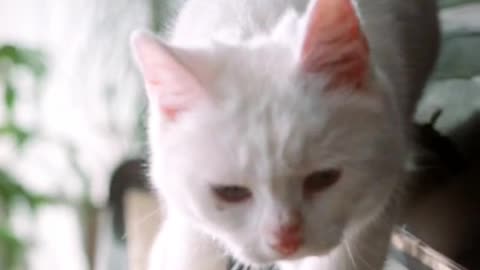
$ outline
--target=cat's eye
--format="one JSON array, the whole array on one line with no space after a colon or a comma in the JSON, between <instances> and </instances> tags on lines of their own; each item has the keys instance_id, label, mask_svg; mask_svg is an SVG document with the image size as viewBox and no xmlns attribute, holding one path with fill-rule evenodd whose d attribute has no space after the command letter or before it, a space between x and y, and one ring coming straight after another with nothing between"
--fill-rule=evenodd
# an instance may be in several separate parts
<instances>
[{"instance_id":1,"label":"cat's eye","mask_svg":"<svg viewBox=\"0 0 480 270\"><path fill-rule=\"evenodd\" d=\"M311 174L305 178L303 186L304 192L308 195L326 190L328 188L337 182L341 176L341 170L332 168L333 169L327 169L315 172Z\"/></svg>"},{"instance_id":2,"label":"cat's eye","mask_svg":"<svg viewBox=\"0 0 480 270\"><path fill-rule=\"evenodd\" d=\"M236 203L244 201L250 198L251 194L250 190L244 187L238 186L214 186L212 189L217 198L218 198L226 202L232 203Z\"/></svg>"}]
</instances>

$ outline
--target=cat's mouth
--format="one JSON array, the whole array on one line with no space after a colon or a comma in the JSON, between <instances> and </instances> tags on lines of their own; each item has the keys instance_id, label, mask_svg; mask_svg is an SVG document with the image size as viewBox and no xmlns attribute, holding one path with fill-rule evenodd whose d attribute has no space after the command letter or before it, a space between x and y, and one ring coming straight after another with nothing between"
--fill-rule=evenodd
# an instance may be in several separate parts
<instances>
[{"instance_id":1,"label":"cat's mouth","mask_svg":"<svg viewBox=\"0 0 480 270\"><path fill-rule=\"evenodd\" d=\"M286 255L278 252L263 243L257 243L246 246L231 246L225 250L231 251L230 258L240 266L250 266L254 269L258 268L265 269L273 269L268 267L270 267L279 263L287 263L301 260L307 258L323 257L327 256L339 246L340 242L335 241L327 243L325 241L322 246L312 243L306 242L294 252ZM232 269L250 269L248 268L229 268Z\"/></svg>"},{"instance_id":2,"label":"cat's mouth","mask_svg":"<svg viewBox=\"0 0 480 270\"><path fill-rule=\"evenodd\" d=\"M293 254L283 255L273 251L269 251L264 253L256 252L252 250L251 252L247 251L235 255L236 259L241 262L245 264L259 267L263 267L267 266L272 265L280 261L292 261L304 258L304 257L313 256L303 248L301 248Z\"/></svg>"}]
</instances>

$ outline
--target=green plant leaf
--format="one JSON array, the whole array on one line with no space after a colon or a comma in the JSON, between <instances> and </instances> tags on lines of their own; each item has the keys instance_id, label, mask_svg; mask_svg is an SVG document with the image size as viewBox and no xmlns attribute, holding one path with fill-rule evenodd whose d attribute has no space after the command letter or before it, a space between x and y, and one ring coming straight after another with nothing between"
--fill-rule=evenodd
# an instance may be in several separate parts
<instances>
[{"instance_id":1,"label":"green plant leaf","mask_svg":"<svg viewBox=\"0 0 480 270\"><path fill-rule=\"evenodd\" d=\"M435 71L432 79L439 80L456 78L469 79L480 74L480 55L478 52L478 48L480 48L480 32L464 31L455 31L457 32L445 33L443 40L443 44L441 54Z\"/></svg>"},{"instance_id":2,"label":"green plant leaf","mask_svg":"<svg viewBox=\"0 0 480 270\"><path fill-rule=\"evenodd\" d=\"M12 82L7 81L5 85L5 88L4 101L6 105L7 110L10 112L12 112L15 106L16 100L16 90L14 87L11 83Z\"/></svg>"},{"instance_id":3,"label":"green plant leaf","mask_svg":"<svg viewBox=\"0 0 480 270\"><path fill-rule=\"evenodd\" d=\"M23 66L27 68L38 78L42 77L46 72L46 67L44 63L44 55L38 50L23 48L11 45L5 45L0 47L0 61L7 60L11 62L16 65Z\"/></svg>"},{"instance_id":4,"label":"green plant leaf","mask_svg":"<svg viewBox=\"0 0 480 270\"><path fill-rule=\"evenodd\" d=\"M33 211L37 210L39 206L56 202L57 201L53 198L29 191L19 184L15 177L12 174L1 168L0 169L0 199L3 199L7 207L11 207L12 203L16 200L24 200L30 207Z\"/></svg>"},{"instance_id":5,"label":"green plant leaf","mask_svg":"<svg viewBox=\"0 0 480 270\"><path fill-rule=\"evenodd\" d=\"M438 0L440 9L441 8L449 8L463 5L470 4L480 3L480 1L478 0Z\"/></svg>"},{"instance_id":6,"label":"green plant leaf","mask_svg":"<svg viewBox=\"0 0 480 270\"><path fill-rule=\"evenodd\" d=\"M24 129L20 127L14 123L10 122L5 125L1 126L0 127L0 136L7 136L11 137L15 139L16 143L19 148L23 147L28 140L33 136L33 133Z\"/></svg>"},{"instance_id":7,"label":"green plant leaf","mask_svg":"<svg viewBox=\"0 0 480 270\"><path fill-rule=\"evenodd\" d=\"M0 226L0 237L1 241L0 242L5 242L9 244L7 245L11 247L15 247L19 248L23 247L22 241L6 226Z\"/></svg>"},{"instance_id":8,"label":"green plant leaf","mask_svg":"<svg viewBox=\"0 0 480 270\"><path fill-rule=\"evenodd\" d=\"M20 197L20 198L24 197L25 192L22 186L19 185L13 175L6 171L0 168L0 201L3 205L6 211L8 217L8 210L11 209L16 198Z\"/></svg>"},{"instance_id":9,"label":"green plant leaf","mask_svg":"<svg viewBox=\"0 0 480 270\"><path fill-rule=\"evenodd\" d=\"M439 7L442 8L446 8L455 7L461 5L473 3L480 3L480 1L478 0L438 0Z\"/></svg>"},{"instance_id":10,"label":"green plant leaf","mask_svg":"<svg viewBox=\"0 0 480 270\"><path fill-rule=\"evenodd\" d=\"M4 225L0 227L0 251L2 251L0 259L0 265L8 269L15 269L20 263L22 259L25 254L26 247L24 242L16 236L12 230L8 226Z\"/></svg>"}]
</instances>

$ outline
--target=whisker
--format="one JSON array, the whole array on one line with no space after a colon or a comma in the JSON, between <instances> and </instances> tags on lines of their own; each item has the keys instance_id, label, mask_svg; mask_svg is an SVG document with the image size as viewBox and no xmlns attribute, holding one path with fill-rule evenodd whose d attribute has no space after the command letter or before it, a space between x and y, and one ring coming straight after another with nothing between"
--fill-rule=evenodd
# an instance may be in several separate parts
<instances>
[{"instance_id":1,"label":"whisker","mask_svg":"<svg viewBox=\"0 0 480 270\"><path fill-rule=\"evenodd\" d=\"M362 256L358 255L359 256L355 256L369 269L375 270L375 267L372 266L368 261L369 260L364 259ZM374 252L367 248L368 249L362 249L362 251L367 252L371 254L375 254ZM356 251L360 250L354 245L349 246L349 248L351 248L355 251ZM359 252L354 252L357 254L359 254Z\"/></svg>"},{"instance_id":2,"label":"whisker","mask_svg":"<svg viewBox=\"0 0 480 270\"><path fill-rule=\"evenodd\" d=\"M331 255L332 256L331 252L327 254L327 260L329 267L330 268L334 269L333 268L332 261Z\"/></svg>"},{"instance_id":3,"label":"whisker","mask_svg":"<svg viewBox=\"0 0 480 270\"><path fill-rule=\"evenodd\" d=\"M355 270L357 269L357 265L350 248L350 246L348 242L344 242L345 247L348 255L350 259Z\"/></svg>"}]
</instances>

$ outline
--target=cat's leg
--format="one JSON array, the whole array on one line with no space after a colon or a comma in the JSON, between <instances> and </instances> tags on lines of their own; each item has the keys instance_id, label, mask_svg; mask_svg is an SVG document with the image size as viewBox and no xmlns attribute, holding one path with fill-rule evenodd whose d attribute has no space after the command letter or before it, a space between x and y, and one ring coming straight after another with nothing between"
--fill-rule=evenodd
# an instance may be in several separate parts
<instances>
[{"instance_id":1,"label":"cat's leg","mask_svg":"<svg viewBox=\"0 0 480 270\"><path fill-rule=\"evenodd\" d=\"M311 257L297 261L281 263L278 265L281 270L382 270L384 265L390 242L392 228L393 226L391 221L385 218L381 218L372 224L353 239L347 239L337 248L327 255L319 257Z\"/></svg>"},{"instance_id":2,"label":"cat's leg","mask_svg":"<svg viewBox=\"0 0 480 270\"><path fill-rule=\"evenodd\" d=\"M155 240L150 253L149 270L226 270L227 258L210 238L202 233L191 227L187 222L174 218L169 218L165 220L163 225Z\"/></svg>"}]
</instances>

